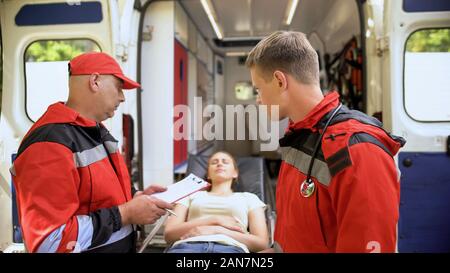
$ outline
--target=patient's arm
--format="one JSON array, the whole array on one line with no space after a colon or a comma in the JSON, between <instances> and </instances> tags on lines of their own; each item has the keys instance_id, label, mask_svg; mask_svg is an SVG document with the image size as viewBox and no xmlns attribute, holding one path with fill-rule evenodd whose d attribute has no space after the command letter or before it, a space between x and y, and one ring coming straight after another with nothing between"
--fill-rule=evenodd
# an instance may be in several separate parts
<instances>
[{"instance_id":1,"label":"patient's arm","mask_svg":"<svg viewBox=\"0 0 450 273\"><path fill-rule=\"evenodd\" d=\"M188 221L187 222L188 208L178 203L175 207L174 211L177 216L170 216L166 223L164 234L165 239L167 243L172 243L180 239L184 235L195 228L203 226L219 226L238 233L242 233L242 229L235 219L229 216L214 216L196 219Z\"/></svg>"},{"instance_id":2,"label":"patient's arm","mask_svg":"<svg viewBox=\"0 0 450 273\"><path fill-rule=\"evenodd\" d=\"M266 224L265 216L263 208L257 208L249 212L249 226L250 232L249 234L235 231L229 229L222 226L198 226L191 229L180 238L184 239L196 236L202 235L219 234L223 234L229 236L242 243L246 245L251 252L257 252L266 249L268 246L268 232Z\"/></svg>"},{"instance_id":3,"label":"patient's arm","mask_svg":"<svg viewBox=\"0 0 450 273\"><path fill-rule=\"evenodd\" d=\"M279 244L275 241L272 247L270 248L268 248L258 252L259 253L283 253L283 250Z\"/></svg>"}]
</instances>

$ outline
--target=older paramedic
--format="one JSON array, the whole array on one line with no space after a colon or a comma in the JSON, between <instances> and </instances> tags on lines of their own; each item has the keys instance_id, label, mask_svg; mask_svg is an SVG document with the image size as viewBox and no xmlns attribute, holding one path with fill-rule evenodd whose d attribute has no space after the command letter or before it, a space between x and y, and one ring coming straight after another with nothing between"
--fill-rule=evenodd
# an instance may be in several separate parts
<instances>
[{"instance_id":1,"label":"older paramedic","mask_svg":"<svg viewBox=\"0 0 450 273\"><path fill-rule=\"evenodd\" d=\"M26 247L29 252L135 252L135 237L134 224L149 224L154 222L166 213L165 209L173 208L171 204L146 196L154 192L165 191L162 187L152 186L141 192L135 192L134 197L129 175L123 159L118 150L118 143L101 122L113 116L116 109L125 99L122 89L133 89L141 86L125 76L117 62L105 53L92 52L79 55L69 62L69 97L66 103L60 102L50 105L42 117L33 125L24 138L18 150L17 157L11 170L16 188L20 222Z\"/></svg>"}]
</instances>

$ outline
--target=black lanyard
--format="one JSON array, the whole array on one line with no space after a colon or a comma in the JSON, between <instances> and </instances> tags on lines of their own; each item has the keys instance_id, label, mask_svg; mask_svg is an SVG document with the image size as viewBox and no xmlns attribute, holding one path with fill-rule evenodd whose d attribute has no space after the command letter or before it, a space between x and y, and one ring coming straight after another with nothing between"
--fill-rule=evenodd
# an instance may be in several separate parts
<instances>
[{"instance_id":1,"label":"black lanyard","mask_svg":"<svg viewBox=\"0 0 450 273\"><path fill-rule=\"evenodd\" d=\"M326 122L322 132L319 137L316 141L314 148L314 149L311 160L309 164L306 180L301 184L300 188L300 192L302 196L306 198L311 196L314 192L315 188L315 185L312 179L311 180L311 175L315 160L316 157L320 147L322 139L330 123L342 106L342 104L339 104L337 108L333 111L331 115Z\"/></svg>"}]
</instances>

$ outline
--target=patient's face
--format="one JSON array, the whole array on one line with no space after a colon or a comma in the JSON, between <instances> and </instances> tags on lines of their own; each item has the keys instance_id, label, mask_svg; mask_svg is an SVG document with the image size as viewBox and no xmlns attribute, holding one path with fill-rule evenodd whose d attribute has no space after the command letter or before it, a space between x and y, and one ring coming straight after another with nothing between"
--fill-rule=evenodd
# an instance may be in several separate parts
<instances>
[{"instance_id":1,"label":"patient's face","mask_svg":"<svg viewBox=\"0 0 450 273\"><path fill-rule=\"evenodd\" d=\"M233 158L227 154L219 152L215 154L210 158L208 168L208 177L211 179L212 183L216 183L220 182L227 181L237 178L237 172L235 164Z\"/></svg>"}]
</instances>

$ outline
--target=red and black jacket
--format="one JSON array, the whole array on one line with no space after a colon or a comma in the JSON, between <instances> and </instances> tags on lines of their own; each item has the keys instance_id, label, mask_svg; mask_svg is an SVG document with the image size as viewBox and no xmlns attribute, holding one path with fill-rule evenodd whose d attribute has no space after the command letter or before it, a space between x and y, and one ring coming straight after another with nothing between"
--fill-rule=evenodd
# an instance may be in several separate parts
<instances>
[{"instance_id":1,"label":"red and black jacket","mask_svg":"<svg viewBox=\"0 0 450 273\"><path fill-rule=\"evenodd\" d=\"M305 179L316 142L328 119L339 104L339 95L334 92L325 97L302 121L290 125L286 134L280 141L283 157L276 193L277 221L275 231L275 239L286 252L394 252L396 248L396 229L399 213L399 174L393 157L405 142L402 138L393 136L382 129L382 124L377 120L357 111L351 110L343 106L332 120L322 139L320 149L312 170L312 176L316 189L312 196L305 198L300 193L300 186Z\"/></svg>"},{"instance_id":2,"label":"red and black jacket","mask_svg":"<svg viewBox=\"0 0 450 273\"><path fill-rule=\"evenodd\" d=\"M121 226L121 219L117 206L126 202L132 198L130 178L122 157L119 152L117 142L103 125L83 117L62 103L55 103L49 107L45 114L31 128L21 143L11 171L17 193L17 202L21 227L27 249L31 252L133 252L135 240L133 226Z\"/></svg>"}]
</instances>

